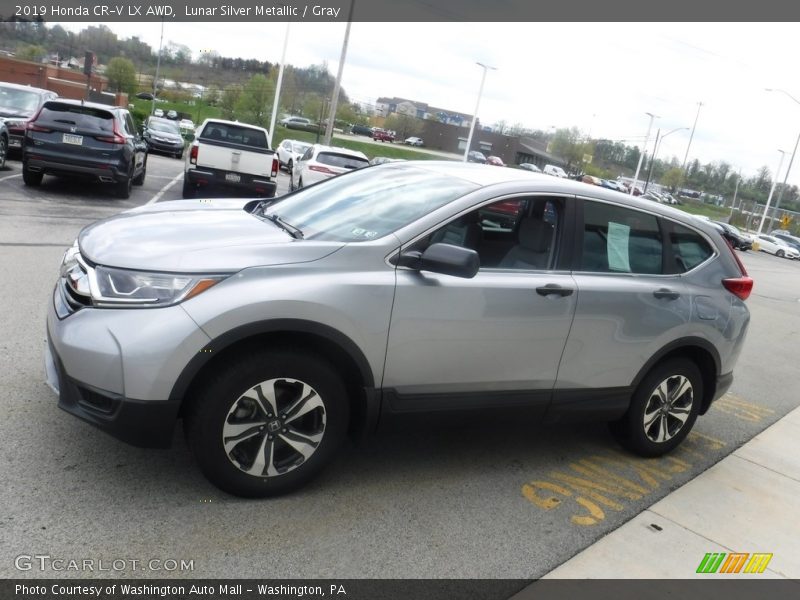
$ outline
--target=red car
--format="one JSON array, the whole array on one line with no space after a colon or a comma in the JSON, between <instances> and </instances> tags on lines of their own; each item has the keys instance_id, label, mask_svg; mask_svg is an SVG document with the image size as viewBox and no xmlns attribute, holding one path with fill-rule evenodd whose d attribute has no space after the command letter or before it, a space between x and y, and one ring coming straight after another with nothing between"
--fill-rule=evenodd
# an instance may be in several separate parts
<instances>
[{"instance_id":1,"label":"red car","mask_svg":"<svg viewBox=\"0 0 800 600\"><path fill-rule=\"evenodd\" d=\"M505 164L500 157L496 156L488 156L485 164L489 165L498 166L505 166Z\"/></svg>"},{"instance_id":2,"label":"red car","mask_svg":"<svg viewBox=\"0 0 800 600\"><path fill-rule=\"evenodd\" d=\"M377 141L379 140L383 142L387 142L393 143L395 139L393 132L378 129L373 132L372 136L373 140Z\"/></svg>"}]
</instances>

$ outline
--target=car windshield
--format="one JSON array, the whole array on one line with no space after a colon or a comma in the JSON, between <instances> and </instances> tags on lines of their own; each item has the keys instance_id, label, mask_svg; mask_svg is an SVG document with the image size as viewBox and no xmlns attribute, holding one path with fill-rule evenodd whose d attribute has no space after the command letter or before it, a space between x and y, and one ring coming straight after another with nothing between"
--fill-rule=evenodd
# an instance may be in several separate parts
<instances>
[{"instance_id":1,"label":"car windshield","mask_svg":"<svg viewBox=\"0 0 800 600\"><path fill-rule=\"evenodd\" d=\"M4 87L0 86L0 111L18 114L32 114L37 109L39 102L39 95L35 92Z\"/></svg>"},{"instance_id":2,"label":"car windshield","mask_svg":"<svg viewBox=\"0 0 800 600\"><path fill-rule=\"evenodd\" d=\"M400 164L359 170L333 178L290 195L284 199L269 205L264 216L279 215L282 220L301 230L305 239L331 240L349 242L373 240L397 230L478 187L475 183L411 166Z\"/></svg>"},{"instance_id":3,"label":"car windshield","mask_svg":"<svg viewBox=\"0 0 800 600\"><path fill-rule=\"evenodd\" d=\"M173 133L179 134L180 132L179 128L177 124L171 121L157 121L153 120L148 124L148 128L157 131Z\"/></svg>"},{"instance_id":4,"label":"car windshield","mask_svg":"<svg viewBox=\"0 0 800 600\"><path fill-rule=\"evenodd\" d=\"M290 145L294 152L302 154L310 147L310 144L299 143L295 143L292 145Z\"/></svg>"}]
</instances>

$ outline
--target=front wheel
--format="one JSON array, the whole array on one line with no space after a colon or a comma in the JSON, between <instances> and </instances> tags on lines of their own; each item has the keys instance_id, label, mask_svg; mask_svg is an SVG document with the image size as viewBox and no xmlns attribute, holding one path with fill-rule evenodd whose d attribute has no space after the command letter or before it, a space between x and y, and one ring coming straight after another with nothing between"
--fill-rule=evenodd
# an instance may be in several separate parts
<instances>
[{"instance_id":1,"label":"front wheel","mask_svg":"<svg viewBox=\"0 0 800 600\"><path fill-rule=\"evenodd\" d=\"M219 365L219 370L203 387L184 420L187 439L204 475L215 485L226 492L243 497L263 497L283 494L305 485L328 464L346 436L349 417L349 406L344 385L332 366L320 357L293 351L272 350L256 352Z\"/></svg>"},{"instance_id":2,"label":"front wheel","mask_svg":"<svg viewBox=\"0 0 800 600\"><path fill-rule=\"evenodd\" d=\"M698 415L703 396L703 386L701 374L695 363L686 358L674 358L657 365L643 380L634 392L628 412L618 421L610 424L611 432L620 444L631 452L646 457L660 456L676 448L689 433Z\"/></svg>"},{"instance_id":3,"label":"front wheel","mask_svg":"<svg viewBox=\"0 0 800 600\"><path fill-rule=\"evenodd\" d=\"M776 252L776 256L779 257L783 258L784 256L784 252L783 250L779 250Z\"/></svg>"},{"instance_id":4,"label":"front wheel","mask_svg":"<svg viewBox=\"0 0 800 600\"><path fill-rule=\"evenodd\" d=\"M287 173L291 174L293 169L293 160L291 159L287 162L286 169Z\"/></svg>"}]
</instances>

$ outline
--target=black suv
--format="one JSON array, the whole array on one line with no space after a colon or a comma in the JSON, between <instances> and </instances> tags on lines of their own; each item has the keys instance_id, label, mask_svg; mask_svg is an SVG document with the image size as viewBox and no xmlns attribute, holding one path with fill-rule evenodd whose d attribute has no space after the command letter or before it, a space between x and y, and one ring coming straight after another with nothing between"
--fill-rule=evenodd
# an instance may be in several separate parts
<instances>
[{"instance_id":1,"label":"black suv","mask_svg":"<svg viewBox=\"0 0 800 600\"><path fill-rule=\"evenodd\" d=\"M40 186L44 174L71 177L79 177L114 185L117 196L128 199L132 185L143 185L146 173L147 145L136 131L130 114L125 108L72 100L59 99L45 102L38 114L28 125L23 146L23 179L26 186Z\"/></svg>"},{"instance_id":2,"label":"black suv","mask_svg":"<svg viewBox=\"0 0 800 600\"><path fill-rule=\"evenodd\" d=\"M744 251L750 250L752 247L752 239L747 236L734 226L724 222L718 221L712 221L721 231L722 236L736 249Z\"/></svg>"},{"instance_id":3,"label":"black suv","mask_svg":"<svg viewBox=\"0 0 800 600\"><path fill-rule=\"evenodd\" d=\"M45 101L56 98L58 94L48 90L12 83L0 82L0 120L4 121L8 131L7 155L20 154L27 124L38 112Z\"/></svg>"}]
</instances>

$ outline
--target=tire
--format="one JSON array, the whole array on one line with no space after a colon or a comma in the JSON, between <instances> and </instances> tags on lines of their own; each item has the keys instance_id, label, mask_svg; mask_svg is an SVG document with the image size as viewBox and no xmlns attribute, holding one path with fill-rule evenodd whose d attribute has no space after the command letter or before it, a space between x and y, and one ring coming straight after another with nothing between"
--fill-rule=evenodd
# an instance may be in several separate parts
<instances>
[{"instance_id":1,"label":"tire","mask_svg":"<svg viewBox=\"0 0 800 600\"><path fill-rule=\"evenodd\" d=\"M181 153L176 153L174 154L174 158L179 159L179 160L183 158L183 151L179 152Z\"/></svg>"},{"instance_id":2,"label":"tire","mask_svg":"<svg viewBox=\"0 0 800 600\"><path fill-rule=\"evenodd\" d=\"M145 180L147 168L147 157L145 159L142 170L140 174L133 178L132 185L138 186L142 186Z\"/></svg>"},{"instance_id":3,"label":"tire","mask_svg":"<svg viewBox=\"0 0 800 600\"><path fill-rule=\"evenodd\" d=\"M8 139L4 136L0 136L0 169L4 169L8 152Z\"/></svg>"},{"instance_id":4,"label":"tire","mask_svg":"<svg viewBox=\"0 0 800 600\"><path fill-rule=\"evenodd\" d=\"M118 198L123 199L129 199L131 192L133 179L130 175L123 180L115 183L115 193Z\"/></svg>"},{"instance_id":5,"label":"tire","mask_svg":"<svg viewBox=\"0 0 800 600\"><path fill-rule=\"evenodd\" d=\"M302 177L301 177L298 182L298 189L302 188L304 187Z\"/></svg>"},{"instance_id":6,"label":"tire","mask_svg":"<svg viewBox=\"0 0 800 600\"><path fill-rule=\"evenodd\" d=\"M289 191L295 191L296 189L296 185L295 187L293 173L289 173L290 178L289 187Z\"/></svg>"},{"instance_id":7,"label":"tire","mask_svg":"<svg viewBox=\"0 0 800 600\"><path fill-rule=\"evenodd\" d=\"M40 186L43 178L43 173L30 171L24 163L22 171L24 185L31 187L36 187Z\"/></svg>"},{"instance_id":8,"label":"tire","mask_svg":"<svg viewBox=\"0 0 800 600\"><path fill-rule=\"evenodd\" d=\"M184 175L182 194L183 199L190 199L195 198L197 192L197 188L189 182L188 178Z\"/></svg>"},{"instance_id":9,"label":"tire","mask_svg":"<svg viewBox=\"0 0 800 600\"><path fill-rule=\"evenodd\" d=\"M293 165L293 161L291 158L286 165L286 172L291 174L292 173Z\"/></svg>"},{"instance_id":10,"label":"tire","mask_svg":"<svg viewBox=\"0 0 800 600\"><path fill-rule=\"evenodd\" d=\"M698 415L703 396L703 386L701 374L695 363L685 358L673 358L657 365L648 373L634 392L629 409L620 420L610 424L611 433L624 448L642 457L656 457L666 454L679 445L691 430ZM664 392L668 403L661 404ZM646 422L645 413L649 416Z\"/></svg>"},{"instance_id":11,"label":"tire","mask_svg":"<svg viewBox=\"0 0 800 600\"><path fill-rule=\"evenodd\" d=\"M784 257L784 252L783 250L779 250L776 252L776 256L782 258Z\"/></svg>"},{"instance_id":12,"label":"tire","mask_svg":"<svg viewBox=\"0 0 800 600\"><path fill-rule=\"evenodd\" d=\"M269 350L240 355L217 366L218 371L205 382L184 420L187 441L204 475L217 487L234 495L254 498L285 494L306 484L330 462L346 436L349 418L349 404L342 380L328 362L318 356L297 351Z\"/></svg>"}]
</instances>

